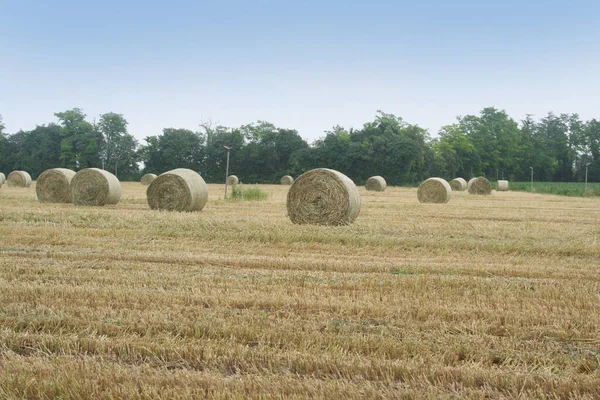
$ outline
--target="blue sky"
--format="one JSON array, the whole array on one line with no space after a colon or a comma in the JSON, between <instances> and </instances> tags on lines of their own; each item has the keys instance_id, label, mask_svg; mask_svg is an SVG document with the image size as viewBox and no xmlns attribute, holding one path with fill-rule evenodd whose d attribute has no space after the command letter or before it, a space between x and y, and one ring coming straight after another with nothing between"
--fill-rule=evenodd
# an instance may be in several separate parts
<instances>
[{"instance_id":1,"label":"blue sky","mask_svg":"<svg viewBox=\"0 0 600 400\"><path fill-rule=\"evenodd\" d=\"M176 1L54 1L0 0L0 112L9 133L55 121L54 112L76 107L82 108L90 120L108 111L123 113L129 122L129 131L139 139L161 133L163 127L197 129L202 120L233 127L263 119L283 128L294 128L310 142L335 125L359 128L381 109L436 133L441 126L454 122L456 116L477 113L486 106L496 106L520 121L528 112L539 118L549 112L579 113L583 119L600 118L600 1L413 1Z\"/></svg>"}]
</instances>

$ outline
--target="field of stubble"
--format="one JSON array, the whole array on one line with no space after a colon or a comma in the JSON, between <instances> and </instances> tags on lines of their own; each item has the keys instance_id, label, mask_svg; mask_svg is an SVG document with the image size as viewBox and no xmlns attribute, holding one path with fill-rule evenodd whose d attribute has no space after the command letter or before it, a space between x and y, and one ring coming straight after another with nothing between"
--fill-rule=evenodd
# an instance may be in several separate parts
<instances>
[{"instance_id":1,"label":"field of stubble","mask_svg":"<svg viewBox=\"0 0 600 400\"><path fill-rule=\"evenodd\" d=\"M223 202L221 185L210 185L209 202L201 213L154 212L147 208L144 187L137 183L123 183L124 195L119 205L99 208L41 204L34 199L35 189L0 188L0 398L503 398L600 398L600 199L504 192L481 198L458 192L447 205L419 205L415 188L389 188L385 193L370 193L361 188L362 210L355 224L345 227L294 226L286 216L285 199L288 187L261 185L272 197L263 202Z\"/></svg>"}]
</instances>

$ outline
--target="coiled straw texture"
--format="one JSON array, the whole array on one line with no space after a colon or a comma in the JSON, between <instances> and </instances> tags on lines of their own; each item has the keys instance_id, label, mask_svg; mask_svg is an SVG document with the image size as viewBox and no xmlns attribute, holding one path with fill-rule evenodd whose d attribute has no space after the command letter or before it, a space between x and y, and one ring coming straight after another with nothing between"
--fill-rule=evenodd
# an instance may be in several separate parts
<instances>
[{"instance_id":1,"label":"coiled straw texture","mask_svg":"<svg viewBox=\"0 0 600 400\"><path fill-rule=\"evenodd\" d=\"M478 177L470 180L468 187L468 193L476 195L487 195L491 194L492 188L491 184L487 178L483 177Z\"/></svg>"},{"instance_id":2,"label":"coiled straw texture","mask_svg":"<svg viewBox=\"0 0 600 400\"><path fill-rule=\"evenodd\" d=\"M463 191L467 190L468 184L466 180L462 178L459 177L454 179L449 182L450 186L453 191Z\"/></svg>"},{"instance_id":3,"label":"coiled straw texture","mask_svg":"<svg viewBox=\"0 0 600 400\"><path fill-rule=\"evenodd\" d=\"M422 182L418 188L417 195L419 202L424 203L435 203L440 204L447 203L450 199L452 190L448 182L441 178L433 177Z\"/></svg>"},{"instance_id":4,"label":"coiled straw texture","mask_svg":"<svg viewBox=\"0 0 600 400\"><path fill-rule=\"evenodd\" d=\"M70 169L58 168L49 169L40 174L36 182L36 193L37 197L40 202L55 203L71 203L72 201L70 184L76 173Z\"/></svg>"},{"instance_id":5,"label":"coiled straw texture","mask_svg":"<svg viewBox=\"0 0 600 400\"><path fill-rule=\"evenodd\" d=\"M189 169L181 168L165 172L156 178L147 188L147 200L150 208L156 210L185 211L189 212L202 210L206 204L208 199L208 188L203 178L196 172Z\"/></svg>"},{"instance_id":6,"label":"coiled straw texture","mask_svg":"<svg viewBox=\"0 0 600 400\"><path fill-rule=\"evenodd\" d=\"M102 206L106 205L117 204L121 198L122 192L121 184L115 175L107 171L95 168L88 168L77 172L71 181L71 191L72 201L74 205L95 206Z\"/></svg>"},{"instance_id":7,"label":"coiled straw texture","mask_svg":"<svg viewBox=\"0 0 600 400\"><path fill-rule=\"evenodd\" d=\"M387 184L384 178L380 176L373 176L369 178L368 179L365 184L365 187L367 191L373 191L382 192L386 189L387 185Z\"/></svg>"},{"instance_id":8,"label":"coiled straw texture","mask_svg":"<svg viewBox=\"0 0 600 400\"><path fill-rule=\"evenodd\" d=\"M17 170L10 173L7 178L7 183L9 187L19 187L26 188L31 185L32 181L30 174L25 171L19 171Z\"/></svg>"}]
</instances>

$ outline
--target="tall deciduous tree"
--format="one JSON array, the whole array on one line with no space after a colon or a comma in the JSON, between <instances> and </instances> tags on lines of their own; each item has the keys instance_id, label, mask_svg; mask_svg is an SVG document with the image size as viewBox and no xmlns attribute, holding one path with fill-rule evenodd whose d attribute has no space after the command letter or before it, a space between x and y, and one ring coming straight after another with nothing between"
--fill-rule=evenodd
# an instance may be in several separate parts
<instances>
[{"instance_id":1,"label":"tall deciduous tree","mask_svg":"<svg viewBox=\"0 0 600 400\"><path fill-rule=\"evenodd\" d=\"M91 167L101 167L100 155L103 142L103 138L85 118L85 114L78 107L64 112L54 113L60 124L61 147L60 160L61 166L75 170Z\"/></svg>"}]
</instances>

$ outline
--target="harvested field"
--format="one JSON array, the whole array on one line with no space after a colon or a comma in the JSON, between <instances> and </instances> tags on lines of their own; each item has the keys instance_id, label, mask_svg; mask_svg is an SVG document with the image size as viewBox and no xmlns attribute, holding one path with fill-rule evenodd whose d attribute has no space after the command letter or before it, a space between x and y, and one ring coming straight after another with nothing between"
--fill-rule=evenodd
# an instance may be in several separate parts
<instances>
[{"instance_id":1,"label":"harvested field","mask_svg":"<svg viewBox=\"0 0 600 400\"><path fill-rule=\"evenodd\" d=\"M36 202L34 192L2 186L0 193L0 398L110 397L117 398L245 398L249 397L330 398L600 398L600 198L582 198L514 192L495 192L487 197L455 191L451 202L443 206L418 203L415 188L388 187L383 194L360 189L361 213L353 224L339 227L294 225L286 215L286 185L259 185L272 195L262 202L222 202L223 185L209 185L209 200L201 213L168 213L149 210L144 187L137 182L124 182L120 204L100 208Z\"/></svg>"}]
</instances>

